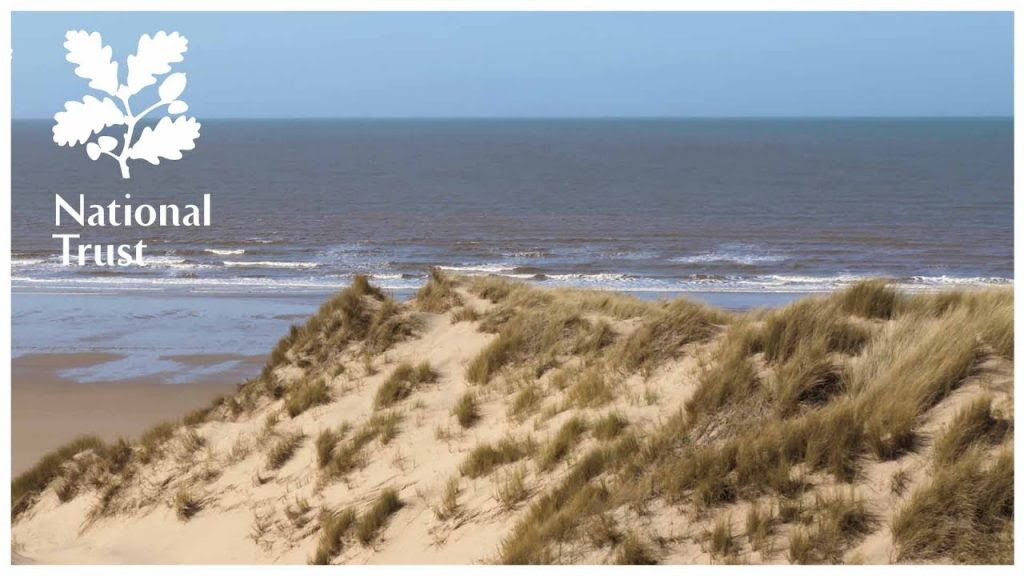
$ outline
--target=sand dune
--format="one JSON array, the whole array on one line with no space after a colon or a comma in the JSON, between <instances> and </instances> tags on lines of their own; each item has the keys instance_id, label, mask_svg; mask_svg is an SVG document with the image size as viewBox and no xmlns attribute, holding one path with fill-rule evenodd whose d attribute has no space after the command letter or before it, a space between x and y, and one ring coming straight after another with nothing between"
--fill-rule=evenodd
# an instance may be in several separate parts
<instances>
[{"instance_id":1,"label":"sand dune","mask_svg":"<svg viewBox=\"0 0 1024 576\"><path fill-rule=\"evenodd\" d=\"M21 560L45 563L429 563L542 562L570 563L1003 562L1012 557L1012 454L1009 491L1000 482L1012 448L1012 292L1008 290L902 296L875 282L823 299L809 299L780 310L728 313L685 301L643 302L614 294L535 288L496 278L454 279L436 275L416 300L399 305L360 280L327 303L315 317L281 341L260 377L241 385L236 393L171 425L154 428L130 446L89 444L43 463L15 482L14 550ZM964 519L929 505L941 468L961 471L946 496L970 500L978 483L1009 505ZM978 537L969 550L943 539L945 523L956 525L959 538Z\"/></svg>"}]
</instances>

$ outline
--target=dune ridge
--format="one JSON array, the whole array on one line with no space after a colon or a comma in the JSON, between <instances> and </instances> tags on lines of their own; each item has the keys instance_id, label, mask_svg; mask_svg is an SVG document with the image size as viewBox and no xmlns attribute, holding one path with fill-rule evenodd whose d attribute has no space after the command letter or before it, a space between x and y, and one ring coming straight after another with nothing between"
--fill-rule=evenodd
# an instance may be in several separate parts
<instances>
[{"instance_id":1,"label":"dune ridge","mask_svg":"<svg viewBox=\"0 0 1024 576\"><path fill-rule=\"evenodd\" d=\"M47 563L767 563L1012 562L1013 297L1010 288L904 295L880 281L863 282L830 296L803 299L783 308L731 314L684 299L648 303L615 293L534 287L498 277L456 277L436 271L414 300L399 304L361 277L331 299L303 326L295 326L272 352L262 374L208 407L154 427L135 441L108 444L86 436L48 456L12 483L13 550L24 561Z\"/></svg>"}]
</instances>

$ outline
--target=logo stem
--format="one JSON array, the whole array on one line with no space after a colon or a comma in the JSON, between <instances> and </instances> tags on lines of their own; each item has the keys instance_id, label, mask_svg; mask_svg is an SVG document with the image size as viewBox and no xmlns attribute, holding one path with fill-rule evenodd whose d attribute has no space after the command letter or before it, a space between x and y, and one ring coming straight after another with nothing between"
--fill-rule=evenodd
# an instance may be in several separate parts
<instances>
[{"instance_id":1,"label":"logo stem","mask_svg":"<svg viewBox=\"0 0 1024 576\"><path fill-rule=\"evenodd\" d=\"M130 179L130 170L128 166L125 158L119 156L118 161L120 167L121 175L123 179Z\"/></svg>"},{"instance_id":2,"label":"logo stem","mask_svg":"<svg viewBox=\"0 0 1024 576\"><path fill-rule=\"evenodd\" d=\"M134 133L137 118L133 116L131 108L127 98L121 98L126 114L126 129L122 148L120 153L117 158L121 173L122 179L130 179L130 170L127 164L128 155Z\"/></svg>"}]
</instances>

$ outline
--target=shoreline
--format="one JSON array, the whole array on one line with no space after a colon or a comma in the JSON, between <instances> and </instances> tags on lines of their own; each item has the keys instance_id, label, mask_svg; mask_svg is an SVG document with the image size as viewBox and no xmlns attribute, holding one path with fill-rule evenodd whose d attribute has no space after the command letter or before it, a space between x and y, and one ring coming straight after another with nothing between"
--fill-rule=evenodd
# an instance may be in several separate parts
<instances>
[{"instance_id":1,"label":"shoreline","mask_svg":"<svg viewBox=\"0 0 1024 576\"><path fill-rule=\"evenodd\" d=\"M81 435L94 434L107 442L123 437L131 439L160 421L180 418L183 414L207 404L215 397L234 391L237 384L245 379L244 374L257 375L264 358L255 356L231 357L240 360L238 367L229 371L207 374L187 383L167 384L157 377L137 377L103 383L77 382L65 375L65 371L85 369L122 359L124 355L103 353L46 353L23 355L12 359L12 472L15 476L32 466L46 453ZM202 366L221 361L224 355L196 355L179 355L175 360L184 364Z\"/></svg>"}]
</instances>

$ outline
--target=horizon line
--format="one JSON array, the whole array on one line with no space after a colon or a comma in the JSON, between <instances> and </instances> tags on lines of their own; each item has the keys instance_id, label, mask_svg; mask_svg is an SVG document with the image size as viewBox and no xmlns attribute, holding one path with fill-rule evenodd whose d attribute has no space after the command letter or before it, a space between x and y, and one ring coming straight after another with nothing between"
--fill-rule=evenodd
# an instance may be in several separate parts
<instances>
[{"instance_id":1,"label":"horizon line","mask_svg":"<svg viewBox=\"0 0 1024 576\"><path fill-rule=\"evenodd\" d=\"M315 121L334 120L357 121L439 121L522 120L527 121L550 120L702 120L905 120L968 119L972 120L989 119L1013 120L1013 114L1007 115L808 115L804 116L784 115L727 115L691 116L669 115L575 116L207 116L203 120L224 121ZM53 116L35 117L12 117L11 121L53 121Z\"/></svg>"}]
</instances>

